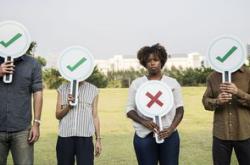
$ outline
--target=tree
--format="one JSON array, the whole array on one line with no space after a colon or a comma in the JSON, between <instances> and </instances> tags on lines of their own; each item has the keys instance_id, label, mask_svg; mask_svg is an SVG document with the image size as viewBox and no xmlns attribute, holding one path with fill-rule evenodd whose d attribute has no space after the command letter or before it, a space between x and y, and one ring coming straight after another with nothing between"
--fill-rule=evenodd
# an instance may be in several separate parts
<instances>
[{"instance_id":1,"label":"tree","mask_svg":"<svg viewBox=\"0 0 250 165\"><path fill-rule=\"evenodd\" d=\"M212 72L212 69L210 68L200 67L202 68L188 68L184 69L180 68L172 67L171 70L169 70L165 69L163 72L171 77L175 78L182 86L190 86L205 85L207 76Z\"/></svg>"},{"instance_id":2,"label":"tree","mask_svg":"<svg viewBox=\"0 0 250 165\"><path fill-rule=\"evenodd\" d=\"M108 79L108 87L121 88L119 87L125 88L129 87L132 81L136 78L142 76L146 74L146 69L136 70L132 68L128 70L113 71L109 71L107 75Z\"/></svg>"},{"instance_id":3,"label":"tree","mask_svg":"<svg viewBox=\"0 0 250 165\"><path fill-rule=\"evenodd\" d=\"M27 54L34 57L35 50L37 46L37 43L34 41L33 40L30 44L30 45L27 51L26 50L26 54Z\"/></svg>"},{"instance_id":4,"label":"tree","mask_svg":"<svg viewBox=\"0 0 250 165\"><path fill-rule=\"evenodd\" d=\"M50 89L57 89L63 82L67 82L66 81L63 77L62 78L58 70L54 68L48 68L50 69L45 69L43 72L43 79L46 84L46 87Z\"/></svg>"},{"instance_id":5,"label":"tree","mask_svg":"<svg viewBox=\"0 0 250 165\"><path fill-rule=\"evenodd\" d=\"M27 51L26 50L26 54L27 54L35 58L39 63L42 67L46 66L47 62L46 59L40 56L35 57L35 53L37 45L38 44L34 41L33 40L30 44L30 45Z\"/></svg>"},{"instance_id":6,"label":"tree","mask_svg":"<svg viewBox=\"0 0 250 165\"><path fill-rule=\"evenodd\" d=\"M40 56L39 56L35 57L35 58L42 67L46 66L47 62L46 59Z\"/></svg>"},{"instance_id":7,"label":"tree","mask_svg":"<svg viewBox=\"0 0 250 165\"><path fill-rule=\"evenodd\" d=\"M62 83L67 82L60 74L60 73L57 69L53 68L48 68L43 71L43 79L46 84L46 87L50 89L57 89ZM98 70L96 66L92 74L86 81L91 83L95 85L99 88L105 88L107 86L108 82L107 77Z\"/></svg>"},{"instance_id":8,"label":"tree","mask_svg":"<svg viewBox=\"0 0 250 165\"><path fill-rule=\"evenodd\" d=\"M107 77L102 73L99 71L97 67L95 67L93 73L91 75L86 81L93 84L99 88L103 88L107 87L108 81Z\"/></svg>"}]
</instances>

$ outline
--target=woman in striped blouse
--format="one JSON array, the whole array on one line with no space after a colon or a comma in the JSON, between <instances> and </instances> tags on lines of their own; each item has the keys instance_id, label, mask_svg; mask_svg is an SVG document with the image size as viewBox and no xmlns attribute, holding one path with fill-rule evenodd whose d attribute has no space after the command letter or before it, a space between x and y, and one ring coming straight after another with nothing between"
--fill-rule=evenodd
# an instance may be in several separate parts
<instances>
[{"instance_id":1,"label":"woman in striped blouse","mask_svg":"<svg viewBox=\"0 0 250 165\"><path fill-rule=\"evenodd\" d=\"M85 81L79 82L79 89L78 104L75 106L70 106L69 102L75 100L70 94L70 83L63 84L58 88L58 92L56 112L56 117L59 121L59 131L56 149L58 165L74 165L75 157L78 165L84 164L85 165L93 165L94 159L94 149L95 151L95 155L99 156L101 152L100 124L100 123L97 111L98 97L98 89L93 85ZM96 139L95 144L95 150L93 145L92 136L95 134Z\"/></svg>"}]
</instances>

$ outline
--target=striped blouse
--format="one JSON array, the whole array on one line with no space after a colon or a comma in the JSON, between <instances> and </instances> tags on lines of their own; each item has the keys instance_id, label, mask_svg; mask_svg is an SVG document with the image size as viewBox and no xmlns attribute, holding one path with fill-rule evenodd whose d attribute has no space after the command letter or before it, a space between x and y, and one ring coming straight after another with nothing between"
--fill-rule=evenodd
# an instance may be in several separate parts
<instances>
[{"instance_id":1,"label":"striped blouse","mask_svg":"<svg viewBox=\"0 0 250 165\"><path fill-rule=\"evenodd\" d=\"M94 135L95 131L93 118L92 111L92 104L94 100L94 99L98 94L99 93L98 88L91 84L85 81L84 82L83 84L79 84L78 99L78 104L65 115L59 122L59 136L62 137L69 137L73 136L88 137ZM60 86L57 90L61 97L61 104L64 105L68 104L67 101L67 97L70 92L70 83L65 83Z\"/></svg>"}]
</instances>

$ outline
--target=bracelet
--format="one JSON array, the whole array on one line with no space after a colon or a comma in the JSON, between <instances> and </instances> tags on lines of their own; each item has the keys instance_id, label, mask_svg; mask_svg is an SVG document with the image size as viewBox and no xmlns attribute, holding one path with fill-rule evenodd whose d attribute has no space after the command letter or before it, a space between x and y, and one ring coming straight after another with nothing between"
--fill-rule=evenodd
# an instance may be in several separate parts
<instances>
[{"instance_id":1,"label":"bracelet","mask_svg":"<svg viewBox=\"0 0 250 165\"><path fill-rule=\"evenodd\" d=\"M35 119L34 118L34 122L40 124L41 124L41 120Z\"/></svg>"}]
</instances>

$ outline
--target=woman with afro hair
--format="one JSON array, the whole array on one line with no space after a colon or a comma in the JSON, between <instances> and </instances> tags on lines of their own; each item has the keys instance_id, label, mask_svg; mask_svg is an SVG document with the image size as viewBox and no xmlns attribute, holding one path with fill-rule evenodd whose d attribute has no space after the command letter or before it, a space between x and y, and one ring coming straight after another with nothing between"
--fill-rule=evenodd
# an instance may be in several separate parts
<instances>
[{"instance_id":1,"label":"woman with afro hair","mask_svg":"<svg viewBox=\"0 0 250 165\"><path fill-rule=\"evenodd\" d=\"M184 111L182 98L181 91L181 87L177 81L173 78L163 75L161 71L165 64L167 60L168 55L164 47L159 44L156 44L152 46L146 46L140 49L137 54L137 57L141 65L147 69L147 75L138 78L133 81L129 88L128 103L126 108L127 116L128 118L132 119L135 132L133 143L137 159L139 165L157 165L158 163L161 165L178 165L180 140L177 128L183 117ZM167 84L172 90L174 98L174 105L170 112L163 116L162 119L163 130L159 131L159 126L155 123L149 118L140 113L137 109L135 103L135 97L137 90L139 86L146 82L152 80L157 80ZM154 136L154 133L157 133L160 139L164 139L164 142L160 144L156 143Z\"/></svg>"}]
</instances>

